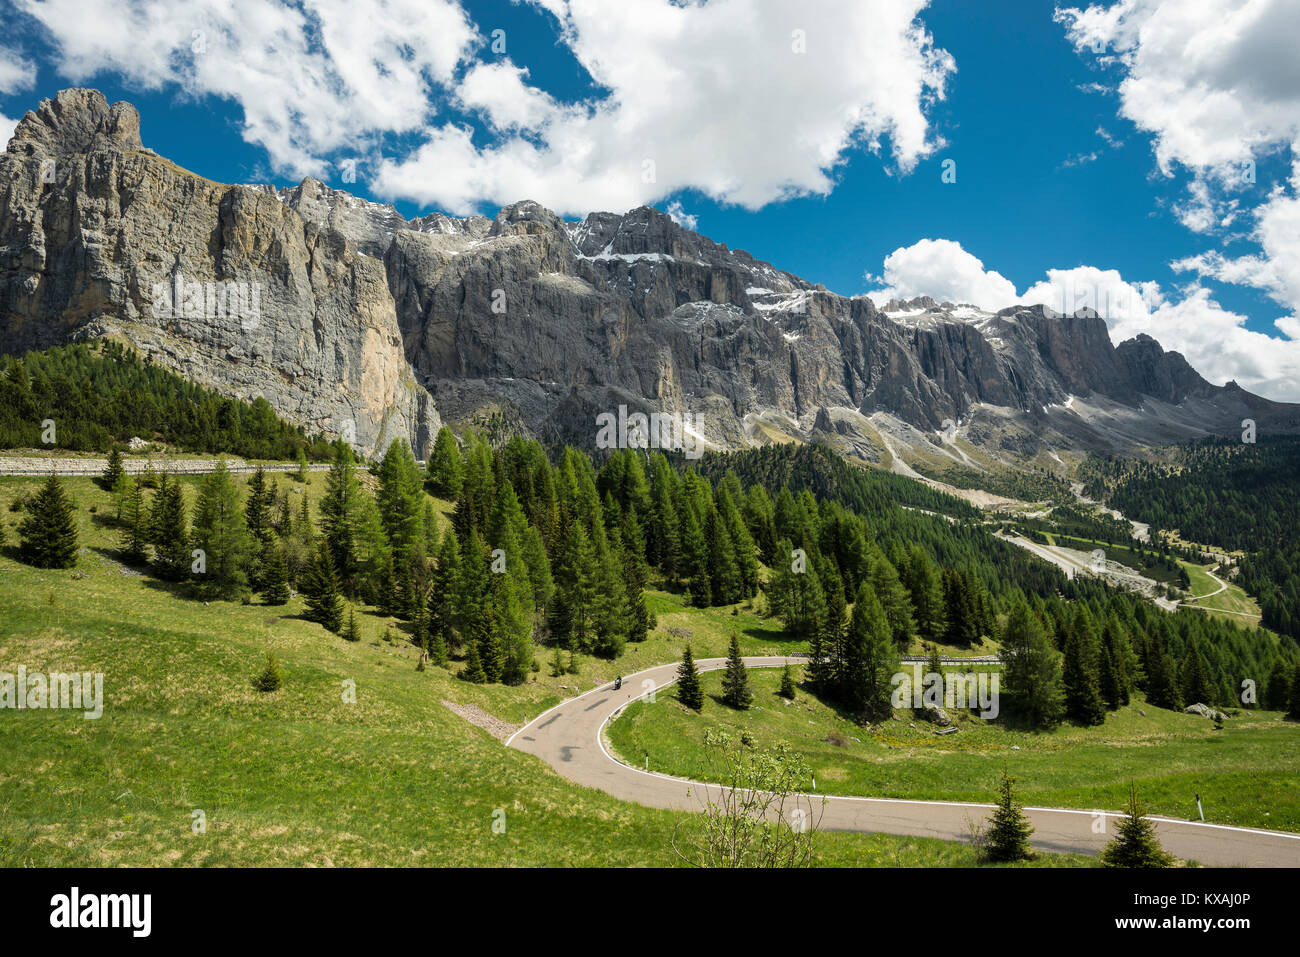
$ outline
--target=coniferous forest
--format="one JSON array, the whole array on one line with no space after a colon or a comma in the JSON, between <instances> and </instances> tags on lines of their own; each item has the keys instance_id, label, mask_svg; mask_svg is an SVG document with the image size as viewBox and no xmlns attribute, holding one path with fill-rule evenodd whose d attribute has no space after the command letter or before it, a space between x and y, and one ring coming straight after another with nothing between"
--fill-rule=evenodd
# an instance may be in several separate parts
<instances>
[{"instance_id":1,"label":"coniferous forest","mask_svg":"<svg viewBox=\"0 0 1300 957\"><path fill-rule=\"evenodd\" d=\"M196 453L231 454L249 458L293 460L302 449L310 460L323 461L329 456L328 444L321 438L308 439L302 429L283 422L261 396L250 403L226 397L153 364L150 357L140 358L134 350L107 339L92 344L78 344L29 352L20 357L0 357L0 448L42 448L42 422L51 420L57 425L57 447L62 450L107 452L113 445L137 436L151 441L155 439Z\"/></svg>"},{"instance_id":2,"label":"coniferous forest","mask_svg":"<svg viewBox=\"0 0 1300 957\"><path fill-rule=\"evenodd\" d=\"M1036 727L1101 724L1139 688L1153 705L1174 709L1196 702L1235 707L1245 681L1267 690L1295 669L1296 651L1260 631L1187 610L1171 615L1093 578L1071 579L997 538L963 503L893 476L855 469L824 448L780 446L672 463L664 454L621 450L599 461L571 447L552 451L517 436L497 447L472 430L459 441L444 428L423 468L402 439L366 469L345 443L336 443L316 515L305 497L291 494L292 478L253 474L243 495L223 466L201 479L195 493L171 476L111 476L121 555L196 598L246 599L255 593L268 605L283 604L293 590L305 596L305 616L346 640L355 640L358 605L400 618L428 659L479 683L522 684L546 656L561 669L583 654L613 660L655 627L644 600L647 588L665 589L702 608L752 601L808 649L808 686L864 722L886 718L899 653L930 643L971 649L996 640L1003 659L1006 721ZM58 479L51 478L25 509L18 554L33 563L56 565L76 555ZM430 495L454 504L449 519L440 518Z\"/></svg>"},{"instance_id":3,"label":"coniferous forest","mask_svg":"<svg viewBox=\"0 0 1300 957\"><path fill-rule=\"evenodd\" d=\"M1300 640L1300 541L1295 534L1300 525L1300 504L1295 495L1295 480L1300 471L1300 439L1263 437L1255 444L1210 439L1176 447L1173 461L1158 463L1123 460L1093 460L1089 464L1093 474L1088 494L1109 496L1109 503L1124 513L1159 528L1177 529L1185 540L1244 553L1236 582L1259 601L1263 626Z\"/></svg>"}]
</instances>

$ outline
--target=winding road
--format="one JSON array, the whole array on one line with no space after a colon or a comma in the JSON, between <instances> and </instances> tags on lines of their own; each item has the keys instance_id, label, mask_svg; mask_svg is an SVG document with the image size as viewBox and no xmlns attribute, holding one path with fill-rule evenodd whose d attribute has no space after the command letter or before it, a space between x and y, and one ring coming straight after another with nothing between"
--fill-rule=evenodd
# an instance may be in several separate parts
<instances>
[{"instance_id":1,"label":"winding road","mask_svg":"<svg viewBox=\"0 0 1300 957\"><path fill-rule=\"evenodd\" d=\"M559 704L529 722L508 738L506 745L541 758L564 777L626 801L663 809L698 811L721 788L630 766L613 757L603 739L604 726L632 700L661 690L676 680L677 663L657 666L624 678L620 691L607 684ZM812 793L813 816L824 830L875 832L964 840L969 836L968 820L984 820L993 804L834 796ZM1178 857L1211 866L1300 867L1300 835L1151 816L1165 849ZM1122 815L1107 811L1107 833L1094 833L1094 811L1028 807L1024 809L1035 830L1031 842L1044 851L1098 853L1113 835L1113 822ZM746 657L746 667L780 667L785 657ZM700 671L721 669L727 663L722 658L697 661Z\"/></svg>"}]
</instances>

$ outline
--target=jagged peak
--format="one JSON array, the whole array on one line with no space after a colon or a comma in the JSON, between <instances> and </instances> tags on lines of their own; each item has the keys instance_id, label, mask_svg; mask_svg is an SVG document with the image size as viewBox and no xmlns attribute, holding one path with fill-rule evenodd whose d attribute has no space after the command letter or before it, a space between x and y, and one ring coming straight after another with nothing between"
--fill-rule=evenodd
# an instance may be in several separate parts
<instances>
[{"instance_id":1,"label":"jagged peak","mask_svg":"<svg viewBox=\"0 0 1300 957\"><path fill-rule=\"evenodd\" d=\"M529 235L556 230L567 237L568 232L562 220L553 211L534 200L526 199L511 204L502 208L494 219L490 232L491 236L510 235Z\"/></svg>"},{"instance_id":2,"label":"jagged peak","mask_svg":"<svg viewBox=\"0 0 1300 957\"><path fill-rule=\"evenodd\" d=\"M59 91L53 99L43 99L35 111L28 111L17 125L7 151L28 155L39 153L59 155L107 151L123 152L143 149L140 137L140 116L135 107L123 101L109 105L103 93L95 89L76 88Z\"/></svg>"}]
</instances>

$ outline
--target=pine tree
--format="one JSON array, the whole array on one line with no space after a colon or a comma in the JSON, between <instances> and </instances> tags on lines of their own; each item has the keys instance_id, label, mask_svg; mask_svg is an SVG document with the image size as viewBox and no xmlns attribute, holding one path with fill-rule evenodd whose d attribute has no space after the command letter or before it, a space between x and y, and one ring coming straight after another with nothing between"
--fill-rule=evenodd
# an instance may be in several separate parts
<instances>
[{"instance_id":1,"label":"pine tree","mask_svg":"<svg viewBox=\"0 0 1300 957\"><path fill-rule=\"evenodd\" d=\"M838 690L840 699L851 713L867 721L887 720L891 714L892 675L897 671L897 653L885 614L870 585L864 581L857 592L844 643L844 654Z\"/></svg>"},{"instance_id":2,"label":"pine tree","mask_svg":"<svg viewBox=\"0 0 1300 957\"><path fill-rule=\"evenodd\" d=\"M150 513L149 534L154 550L154 568L158 577L171 581L180 581L189 574L191 562L188 525L182 488L178 480L171 479L164 473L158 480L158 487Z\"/></svg>"},{"instance_id":3,"label":"pine tree","mask_svg":"<svg viewBox=\"0 0 1300 957\"><path fill-rule=\"evenodd\" d=\"M435 665L445 668L449 661L449 653L444 636L440 633L430 630L427 646L428 656Z\"/></svg>"},{"instance_id":4,"label":"pine tree","mask_svg":"<svg viewBox=\"0 0 1300 957\"><path fill-rule=\"evenodd\" d=\"M73 507L57 478L52 473L37 493L27 503L24 517L17 527L20 539L18 550L20 561L40 568L69 568L75 566L78 547L78 535Z\"/></svg>"},{"instance_id":5,"label":"pine tree","mask_svg":"<svg viewBox=\"0 0 1300 957\"><path fill-rule=\"evenodd\" d=\"M284 605L290 596L286 563L282 549L272 543L264 552L265 557L262 566L262 572L260 576L261 592L264 602L269 605Z\"/></svg>"},{"instance_id":6,"label":"pine tree","mask_svg":"<svg viewBox=\"0 0 1300 957\"><path fill-rule=\"evenodd\" d=\"M1165 868L1172 865L1173 858L1165 852L1156 836L1153 824L1143 816L1144 812L1137 795L1136 788L1131 786L1126 815L1117 824L1117 833L1102 852L1101 857L1104 866L1132 868Z\"/></svg>"},{"instance_id":7,"label":"pine tree","mask_svg":"<svg viewBox=\"0 0 1300 957\"><path fill-rule=\"evenodd\" d=\"M122 521L125 528L122 545L123 558L130 564L140 564L146 560L149 541L149 518L148 511L144 502L143 487L138 479L126 479L130 484L129 493L124 502L122 513Z\"/></svg>"},{"instance_id":8,"label":"pine tree","mask_svg":"<svg viewBox=\"0 0 1300 957\"><path fill-rule=\"evenodd\" d=\"M1011 711L1016 718L1034 728L1049 729L1059 724L1064 711L1064 693L1061 686L1061 656L1054 646L1042 623L1024 601L1018 601L1011 609L1003 634L1001 655L1004 664L1005 698Z\"/></svg>"},{"instance_id":9,"label":"pine tree","mask_svg":"<svg viewBox=\"0 0 1300 957\"><path fill-rule=\"evenodd\" d=\"M944 636L945 626L943 593L939 571L935 564L919 546L913 546L908 556L903 582L909 591L918 633L926 640L938 643Z\"/></svg>"},{"instance_id":10,"label":"pine tree","mask_svg":"<svg viewBox=\"0 0 1300 957\"><path fill-rule=\"evenodd\" d=\"M1175 677L1174 666L1169 658L1162 638L1158 634L1153 636L1148 645L1146 664L1147 678L1147 700L1152 705L1173 710L1182 710L1183 700Z\"/></svg>"},{"instance_id":11,"label":"pine tree","mask_svg":"<svg viewBox=\"0 0 1300 957\"><path fill-rule=\"evenodd\" d=\"M1062 679L1064 687L1067 716L1080 725L1093 726L1105 723L1105 707L1101 697L1096 656L1090 636L1072 628L1066 638Z\"/></svg>"},{"instance_id":12,"label":"pine tree","mask_svg":"<svg viewBox=\"0 0 1300 957\"><path fill-rule=\"evenodd\" d=\"M461 454L454 436L448 428L444 427L439 430L433 449L426 466L427 474L426 485L431 494L441 499L454 500L460 495L462 487L462 471Z\"/></svg>"},{"instance_id":13,"label":"pine tree","mask_svg":"<svg viewBox=\"0 0 1300 957\"><path fill-rule=\"evenodd\" d=\"M687 707L697 711L701 710L703 706L703 692L699 673L696 667L690 646L688 643L683 651L683 658L677 671L678 687L677 696L679 701Z\"/></svg>"},{"instance_id":14,"label":"pine tree","mask_svg":"<svg viewBox=\"0 0 1300 957\"><path fill-rule=\"evenodd\" d=\"M1290 703L1287 717L1291 720L1300 721L1300 664L1298 664L1292 678Z\"/></svg>"},{"instance_id":15,"label":"pine tree","mask_svg":"<svg viewBox=\"0 0 1300 957\"><path fill-rule=\"evenodd\" d=\"M915 627L910 596L903 584L894 565L881 555L870 563L868 578L885 612L896 648L904 652L910 643Z\"/></svg>"},{"instance_id":16,"label":"pine tree","mask_svg":"<svg viewBox=\"0 0 1300 957\"><path fill-rule=\"evenodd\" d=\"M1024 814L1021 805L1015 801L1013 793L1014 779L1004 767L999 787L999 801L991 817L991 826L987 836L986 853L989 859L995 862L1012 862L1030 859L1034 856L1028 841L1033 829Z\"/></svg>"},{"instance_id":17,"label":"pine tree","mask_svg":"<svg viewBox=\"0 0 1300 957\"><path fill-rule=\"evenodd\" d=\"M355 615L355 606L349 603L347 622L341 633L341 637L350 642L359 642L361 638Z\"/></svg>"},{"instance_id":18,"label":"pine tree","mask_svg":"<svg viewBox=\"0 0 1300 957\"><path fill-rule=\"evenodd\" d=\"M244 511L244 523L248 532L257 543L257 553L260 557L265 549L272 542L271 511L273 503L273 494L267 483L264 471L260 466L248 482L248 493ZM250 580L254 587L259 587L257 576L253 575Z\"/></svg>"},{"instance_id":19,"label":"pine tree","mask_svg":"<svg viewBox=\"0 0 1300 957\"><path fill-rule=\"evenodd\" d=\"M487 680L479 655L477 644L471 640L468 644L466 665L459 677L463 680L477 684L485 684Z\"/></svg>"},{"instance_id":20,"label":"pine tree","mask_svg":"<svg viewBox=\"0 0 1300 957\"><path fill-rule=\"evenodd\" d=\"M954 569L943 569L942 584L946 624L945 640L950 644L968 647L979 642L980 635L980 613L977 597L967 576Z\"/></svg>"},{"instance_id":21,"label":"pine tree","mask_svg":"<svg viewBox=\"0 0 1300 957\"><path fill-rule=\"evenodd\" d=\"M294 475L295 481L305 484L308 480L308 462L305 449L300 446L298 450L297 462L298 466L297 470Z\"/></svg>"},{"instance_id":22,"label":"pine tree","mask_svg":"<svg viewBox=\"0 0 1300 957\"><path fill-rule=\"evenodd\" d=\"M114 507L116 520L120 524L124 523L124 518L129 501L132 495L135 484L132 478L122 471L118 475L111 489L111 498Z\"/></svg>"},{"instance_id":23,"label":"pine tree","mask_svg":"<svg viewBox=\"0 0 1300 957\"><path fill-rule=\"evenodd\" d=\"M1284 711L1288 709L1291 697L1292 683L1290 674L1284 661L1278 659L1275 664L1267 683L1264 693L1264 707L1273 711Z\"/></svg>"},{"instance_id":24,"label":"pine tree","mask_svg":"<svg viewBox=\"0 0 1300 957\"><path fill-rule=\"evenodd\" d=\"M791 701L795 700L795 687L792 673L788 661L783 666L779 695L784 698Z\"/></svg>"},{"instance_id":25,"label":"pine tree","mask_svg":"<svg viewBox=\"0 0 1300 957\"><path fill-rule=\"evenodd\" d=\"M498 617L491 602L485 602L471 633L475 639L473 644L477 647L483 673L487 682L492 683L501 681L505 670L506 658L502 642Z\"/></svg>"},{"instance_id":26,"label":"pine tree","mask_svg":"<svg viewBox=\"0 0 1300 957\"><path fill-rule=\"evenodd\" d=\"M422 554L424 538L424 499L420 471L406 440L398 438L391 443L379 466L378 473L379 487L377 495L378 510L392 550L399 563L405 565L418 553Z\"/></svg>"},{"instance_id":27,"label":"pine tree","mask_svg":"<svg viewBox=\"0 0 1300 957\"><path fill-rule=\"evenodd\" d=\"M1108 710L1117 710L1120 706L1120 688L1115 667L1109 650L1104 644L1100 649L1098 657L1099 673L1099 690Z\"/></svg>"},{"instance_id":28,"label":"pine tree","mask_svg":"<svg viewBox=\"0 0 1300 957\"><path fill-rule=\"evenodd\" d=\"M109 452L105 469L100 480L101 487L109 490L114 489L125 474L122 463L122 457L119 449L115 444Z\"/></svg>"},{"instance_id":29,"label":"pine tree","mask_svg":"<svg viewBox=\"0 0 1300 957\"><path fill-rule=\"evenodd\" d=\"M248 532L243 511L239 507L239 495L224 462L219 459L214 469L203 480L195 507L191 536L191 547L203 552L203 569L196 577L203 592L233 599L247 593L249 568L253 564L257 542ZM264 528L264 534L269 535L269 529Z\"/></svg>"},{"instance_id":30,"label":"pine tree","mask_svg":"<svg viewBox=\"0 0 1300 957\"><path fill-rule=\"evenodd\" d=\"M353 451L345 442L337 441L334 445L334 462L325 480L325 492L319 504L322 534L329 542L333 561L341 583L350 595L354 590L359 561L358 552L358 539L363 517L363 499L370 499L355 476Z\"/></svg>"},{"instance_id":31,"label":"pine tree","mask_svg":"<svg viewBox=\"0 0 1300 957\"><path fill-rule=\"evenodd\" d=\"M747 672L740 651L738 636L734 631L731 636L726 667L722 682L724 702L740 711L748 709L754 697L749 685Z\"/></svg>"},{"instance_id":32,"label":"pine tree","mask_svg":"<svg viewBox=\"0 0 1300 957\"><path fill-rule=\"evenodd\" d=\"M254 679L255 689L264 693L274 692L282 686L283 681L276 657L271 652L266 655L264 670Z\"/></svg>"},{"instance_id":33,"label":"pine tree","mask_svg":"<svg viewBox=\"0 0 1300 957\"><path fill-rule=\"evenodd\" d=\"M1184 702L1210 704L1217 698L1211 687L1206 665L1197 644L1193 642L1189 651L1184 659L1180 675L1180 685Z\"/></svg>"},{"instance_id":34,"label":"pine tree","mask_svg":"<svg viewBox=\"0 0 1300 957\"><path fill-rule=\"evenodd\" d=\"M302 590L306 600L306 617L321 624L330 631L338 634L342 625L342 609L341 588L328 541L322 540L304 578Z\"/></svg>"}]
</instances>

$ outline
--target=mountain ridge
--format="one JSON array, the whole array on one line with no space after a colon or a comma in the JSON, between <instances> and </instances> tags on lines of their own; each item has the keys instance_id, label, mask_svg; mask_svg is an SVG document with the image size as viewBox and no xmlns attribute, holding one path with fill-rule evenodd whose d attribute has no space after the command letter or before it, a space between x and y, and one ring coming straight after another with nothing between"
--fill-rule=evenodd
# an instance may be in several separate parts
<instances>
[{"instance_id":1,"label":"mountain ridge","mask_svg":"<svg viewBox=\"0 0 1300 957\"><path fill-rule=\"evenodd\" d=\"M1088 310L1062 317L1041 306L1013 306L993 313L923 297L878 307L866 296L846 297L685 228L650 206L566 222L531 199L507 205L492 219L431 213L408 221L390 205L363 199L309 177L293 187L218 184L189 173L142 145L139 113L92 90L65 90L24 116L0 161L0 351L10 352L87 337L119 336L179 372L244 399L261 393L285 417L348 438L370 453L400 435L425 454L439 425L497 420L540 439L592 446L595 416L619 410L696 416L704 448L734 448L776 440L823 440L864 461L881 461L895 438L917 449L956 438L1018 463L1052 450L1126 451L1169 440L1238 431L1244 417L1276 431L1300 431L1300 408L1206 381L1183 357L1144 335L1113 346L1105 320ZM179 274L185 283L252 283L261 291L258 317L158 315L156 294Z\"/></svg>"}]
</instances>

